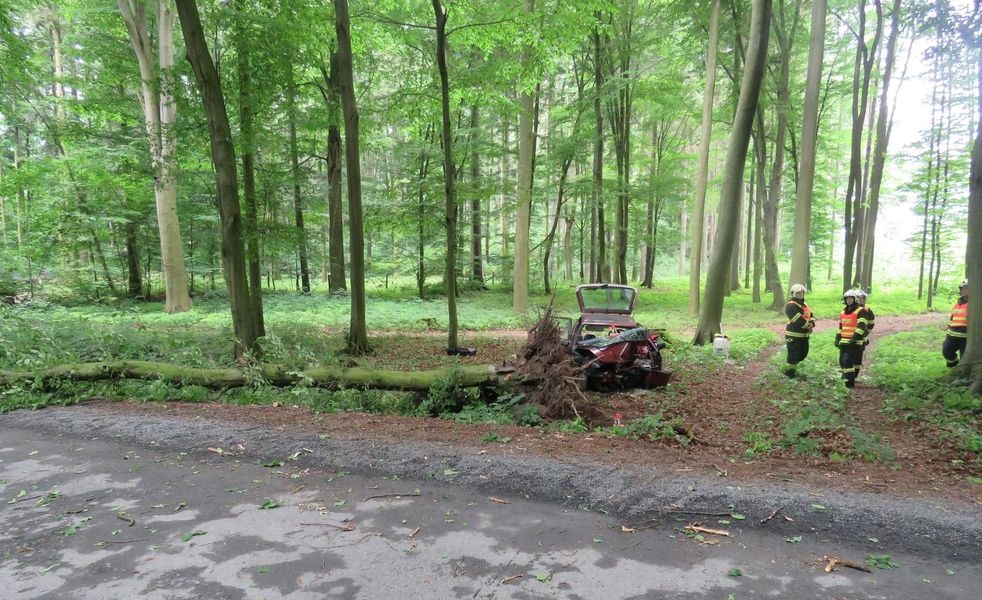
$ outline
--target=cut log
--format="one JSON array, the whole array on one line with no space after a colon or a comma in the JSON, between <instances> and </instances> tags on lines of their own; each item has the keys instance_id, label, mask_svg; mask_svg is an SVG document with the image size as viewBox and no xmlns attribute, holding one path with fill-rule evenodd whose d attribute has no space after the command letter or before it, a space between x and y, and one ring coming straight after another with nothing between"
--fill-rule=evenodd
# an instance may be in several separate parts
<instances>
[{"instance_id":1,"label":"cut log","mask_svg":"<svg viewBox=\"0 0 982 600\"><path fill-rule=\"evenodd\" d=\"M317 367L302 372L273 365L258 365L248 372L234 368L203 369L158 362L127 360L101 362L66 364L30 372L0 371L0 385L10 385L17 382L34 383L49 386L60 381L97 381L119 379L161 380L176 385L196 385L213 389L222 389L252 385L259 381L279 387L301 384L322 388L365 388L400 391L427 391L439 382L445 381L454 374L458 386L469 387L502 382L505 370L491 365L472 365L413 372L382 370L360 367Z\"/></svg>"}]
</instances>

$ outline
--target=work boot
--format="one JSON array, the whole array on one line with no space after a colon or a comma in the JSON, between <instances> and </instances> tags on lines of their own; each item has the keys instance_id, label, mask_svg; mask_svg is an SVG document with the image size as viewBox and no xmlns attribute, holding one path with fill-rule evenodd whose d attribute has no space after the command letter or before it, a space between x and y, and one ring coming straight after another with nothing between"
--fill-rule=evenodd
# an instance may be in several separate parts
<instances>
[{"instance_id":1,"label":"work boot","mask_svg":"<svg viewBox=\"0 0 982 600\"><path fill-rule=\"evenodd\" d=\"M784 371L783 374L789 378L794 378L797 376L796 369L792 368Z\"/></svg>"},{"instance_id":2,"label":"work boot","mask_svg":"<svg viewBox=\"0 0 982 600\"><path fill-rule=\"evenodd\" d=\"M845 387L850 388L854 388L855 386L855 380L853 379L846 379L845 382Z\"/></svg>"}]
</instances>

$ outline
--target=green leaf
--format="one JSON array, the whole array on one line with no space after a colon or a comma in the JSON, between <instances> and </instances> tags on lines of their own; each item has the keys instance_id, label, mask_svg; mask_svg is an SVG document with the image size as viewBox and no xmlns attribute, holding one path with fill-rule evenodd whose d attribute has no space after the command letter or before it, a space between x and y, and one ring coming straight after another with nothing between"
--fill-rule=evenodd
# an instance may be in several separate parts
<instances>
[{"instance_id":1,"label":"green leaf","mask_svg":"<svg viewBox=\"0 0 982 600\"><path fill-rule=\"evenodd\" d=\"M540 582L546 583L551 581L553 576L552 572L542 574L535 574L536 579Z\"/></svg>"},{"instance_id":2,"label":"green leaf","mask_svg":"<svg viewBox=\"0 0 982 600\"><path fill-rule=\"evenodd\" d=\"M595 538L593 539L593 543L597 544L601 544L603 543L601 539Z\"/></svg>"},{"instance_id":3,"label":"green leaf","mask_svg":"<svg viewBox=\"0 0 982 600\"><path fill-rule=\"evenodd\" d=\"M734 567L730 569L727 573L728 576L733 577L739 577L743 575L742 570L739 568Z\"/></svg>"},{"instance_id":4,"label":"green leaf","mask_svg":"<svg viewBox=\"0 0 982 600\"><path fill-rule=\"evenodd\" d=\"M730 517L736 520L744 520L746 519L745 515L737 513L731 513Z\"/></svg>"},{"instance_id":5,"label":"green leaf","mask_svg":"<svg viewBox=\"0 0 982 600\"><path fill-rule=\"evenodd\" d=\"M190 541L193 537L201 536L206 534L206 532L201 530L195 530L190 533L181 536L181 541L186 542Z\"/></svg>"},{"instance_id":6,"label":"green leaf","mask_svg":"<svg viewBox=\"0 0 982 600\"><path fill-rule=\"evenodd\" d=\"M91 520L91 517L84 517L78 521L68 526L63 532L63 536L68 537L76 535L80 529L84 526L85 523Z\"/></svg>"},{"instance_id":7,"label":"green leaf","mask_svg":"<svg viewBox=\"0 0 982 600\"><path fill-rule=\"evenodd\" d=\"M267 498L258 508L261 510L269 509L273 509L282 506L277 502Z\"/></svg>"},{"instance_id":8,"label":"green leaf","mask_svg":"<svg viewBox=\"0 0 982 600\"><path fill-rule=\"evenodd\" d=\"M285 462L281 460L272 460L261 463L260 466L272 468L285 466Z\"/></svg>"},{"instance_id":9,"label":"green leaf","mask_svg":"<svg viewBox=\"0 0 982 600\"><path fill-rule=\"evenodd\" d=\"M884 569L890 569L899 567L899 565L893 561L891 556L886 554L870 554L867 558L867 564L873 568Z\"/></svg>"},{"instance_id":10,"label":"green leaf","mask_svg":"<svg viewBox=\"0 0 982 600\"><path fill-rule=\"evenodd\" d=\"M263 574L271 572L271 568L267 566L262 566L264 567L258 567L257 569L257 573Z\"/></svg>"},{"instance_id":11,"label":"green leaf","mask_svg":"<svg viewBox=\"0 0 982 600\"><path fill-rule=\"evenodd\" d=\"M826 507L823 505L814 503L810 505L817 510L826 510Z\"/></svg>"},{"instance_id":12,"label":"green leaf","mask_svg":"<svg viewBox=\"0 0 982 600\"><path fill-rule=\"evenodd\" d=\"M446 476L453 476L459 473L459 472L453 469L448 468L444 470L443 474Z\"/></svg>"},{"instance_id":13,"label":"green leaf","mask_svg":"<svg viewBox=\"0 0 982 600\"><path fill-rule=\"evenodd\" d=\"M802 536L798 535L799 536L793 536L785 538L786 542L794 544L799 543L802 541Z\"/></svg>"}]
</instances>

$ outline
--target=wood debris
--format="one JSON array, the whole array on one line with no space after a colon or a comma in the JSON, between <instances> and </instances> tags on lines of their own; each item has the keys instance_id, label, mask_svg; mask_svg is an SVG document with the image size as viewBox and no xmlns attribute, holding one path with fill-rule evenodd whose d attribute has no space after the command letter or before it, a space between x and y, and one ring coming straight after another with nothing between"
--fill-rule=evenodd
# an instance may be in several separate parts
<instances>
[{"instance_id":1,"label":"wood debris","mask_svg":"<svg viewBox=\"0 0 982 600\"><path fill-rule=\"evenodd\" d=\"M501 504L511 504L511 502L507 500L492 496L488 498L491 502Z\"/></svg>"},{"instance_id":2,"label":"wood debris","mask_svg":"<svg viewBox=\"0 0 982 600\"><path fill-rule=\"evenodd\" d=\"M772 511L769 515L760 521L761 524L765 523L773 519L783 508L783 506L779 506Z\"/></svg>"},{"instance_id":3,"label":"wood debris","mask_svg":"<svg viewBox=\"0 0 982 600\"><path fill-rule=\"evenodd\" d=\"M725 530L719 530L707 528L703 527L696 523L685 526L686 530L698 533L706 533L714 535L728 536L731 534Z\"/></svg>"},{"instance_id":4,"label":"wood debris","mask_svg":"<svg viewBox=\"0 0 982 600\"><path fill-rule=\"evenodd\" d=\"M868 566L850 561L833 555L826 555L822 557L827 563L824 569L827 573L831 572L838 566L843 566L869 573L873 572Z\"/></svg>"},{"instance_id":5,"label":"wood debris","mask_svg":"<svg viewBox=\"0 0 982 600\"><path fill-rule=\"evenodd\" d=\"M520 578L523 577L523 574L516 574L518 575L513 575L506 577L501 580L500 584L505 584L510 583L510 582Z\"/></svg>"}]
</instances>

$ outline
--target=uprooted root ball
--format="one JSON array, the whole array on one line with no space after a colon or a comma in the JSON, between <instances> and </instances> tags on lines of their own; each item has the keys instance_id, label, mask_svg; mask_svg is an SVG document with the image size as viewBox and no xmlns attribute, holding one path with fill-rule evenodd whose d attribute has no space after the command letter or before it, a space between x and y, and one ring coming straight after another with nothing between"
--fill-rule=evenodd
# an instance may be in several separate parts
<instances>
[{"instance_id":1,"label":"uprooted root ball","mask_svg":"<svg viewBox=\"0 0 982 600\"><path fill-rule=\"evenodd\" d=\"M547 420L560 420L580 417L590 424L600 416L599 411L590 405L580 389L583 378L583 367L575 363L568 347L562 343L563 336L553 316L551 303L530 332L523 354L524 361L516 369L516 380L522 384L529 402L536 406L541 416Z\"/></svg>"}]
</instances>

